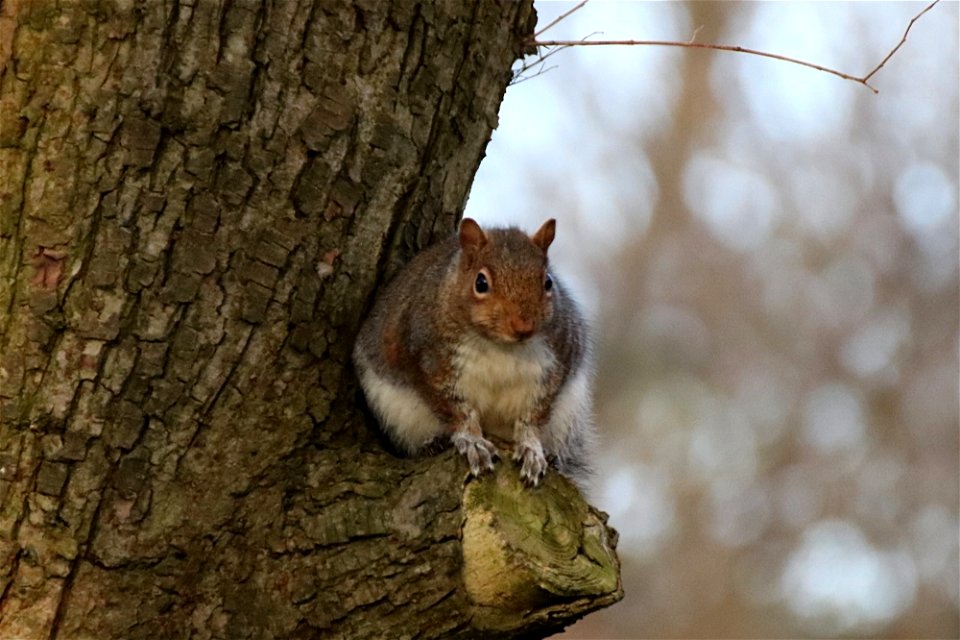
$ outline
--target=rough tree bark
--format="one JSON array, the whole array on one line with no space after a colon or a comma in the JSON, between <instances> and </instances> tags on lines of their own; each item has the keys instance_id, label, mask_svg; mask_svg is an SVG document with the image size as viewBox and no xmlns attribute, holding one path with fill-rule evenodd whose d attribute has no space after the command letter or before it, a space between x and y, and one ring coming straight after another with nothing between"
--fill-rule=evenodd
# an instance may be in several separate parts
<instances>
[{"instance_id":1,"label":"rough tree bark","mask_svg":"<svg viewBox=\"0 0 960 640\"><path fill-rule=\"evenodd\" d=\"M348 360L353 335L378 283L420 247L453 229L489 137L514 59L534 21L532 3L290 0L104 1L4 0L0 21L0 638L116 638L471 637L491 628L509 636L546 633L621 597L612 531L555 473L541 491L519 491L510 464L482 482L465 482L465 465L449 452L422 460L401 460L388 453L364 415Z\"/></svg>"}]
</instances>

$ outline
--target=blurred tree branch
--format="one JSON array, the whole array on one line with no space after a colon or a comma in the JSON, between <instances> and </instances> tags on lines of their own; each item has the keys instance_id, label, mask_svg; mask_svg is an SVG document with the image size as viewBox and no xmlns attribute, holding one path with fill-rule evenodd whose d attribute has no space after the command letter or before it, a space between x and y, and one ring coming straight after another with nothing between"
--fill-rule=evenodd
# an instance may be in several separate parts
<instances>
[{"instance_id":1,"label":"blurred tree branch","mask_svg":"<svg viewBox=\"0 0 960 640\"><path fill-rule=\"evenodd\" d=\"M698 28L691 40L686 42L653 40L586 40L538 40L540 35L587 4L590 0L584 0L554 20L531 37L526 44L532 49L558 47L544 54L540 54L534 62L526 63L515 72L512 84L535 77L549 69L542 69L543 62L551 55L566 48L574 46L631 46L640 45L663 46L717 50L749 54L778 60L807 67L824 72L861 84L876 94L880 91L868 82L892 57L906 41L911 28L918 19L934 7L941 0L935 0L912 18L908 24L901 39L870 72L862 76L856 76L831 68L779 54L752 49L736 45L728 45L694 42ZM523 73L539 65L541 69L531 76L523 77Z\"/></svg>"}]
</instances>

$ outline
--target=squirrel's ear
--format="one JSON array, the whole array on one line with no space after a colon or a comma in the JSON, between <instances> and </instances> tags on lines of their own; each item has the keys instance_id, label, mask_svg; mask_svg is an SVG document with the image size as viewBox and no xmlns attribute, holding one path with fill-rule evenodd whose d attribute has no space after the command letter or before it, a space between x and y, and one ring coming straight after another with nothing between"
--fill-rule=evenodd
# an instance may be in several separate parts
<instances>
[{"instance_id":1,"label":"squirrel's ear","mask_svg":"<svg viewBox=\"0 0 960 640\"><path fill-rule=\"evenodd\" d=\"M487 237L477 222L471 218L464 218L461 222L459 229L459 241L462 249L470 253L478 251L487 244Z\"/></svg>"},{"instance_id":2,"label":"squirrel's ear","mask_svg":"<svg viewBox=\"0 0 960 640\"><path fill-rule=\"evenodd\" d=\"M546 253L549 247L555 238L556 220L551 218L545 222L535 234L531 238L532 242Z\"/></svg>"}]
</instances>

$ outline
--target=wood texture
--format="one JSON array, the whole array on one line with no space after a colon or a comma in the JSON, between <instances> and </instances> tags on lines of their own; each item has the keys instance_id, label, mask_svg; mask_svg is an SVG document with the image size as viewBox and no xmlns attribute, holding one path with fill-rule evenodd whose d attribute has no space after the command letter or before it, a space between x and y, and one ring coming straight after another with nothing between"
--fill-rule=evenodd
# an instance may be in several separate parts
<instances>
[{"instance_id":1,"label":"wood texture","mask_svg":"<svg viewBox=\"0 0 960 640\"><path fill-rule=\"evenodd\" d=\"M353 335L377 285L417 249L453 229L490 135L520 42L533 26L532 2L359 2L224 0L126 2L6 0L0 10L0 637L47 638L383 638L471 636L474 612L461 580L464 464L449 453L423 460L397 460L364 417L348 359Z\"/></svg>"}]
</instances>

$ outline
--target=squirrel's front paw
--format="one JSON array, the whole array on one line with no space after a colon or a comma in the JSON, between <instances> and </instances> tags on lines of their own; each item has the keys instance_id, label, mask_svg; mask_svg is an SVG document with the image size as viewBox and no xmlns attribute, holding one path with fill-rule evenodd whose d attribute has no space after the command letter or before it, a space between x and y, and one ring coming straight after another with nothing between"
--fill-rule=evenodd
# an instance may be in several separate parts
<instances>
[{"instance_id":1,"label":"squirrel's front paw","mask_svg":"<svg viewBox=\"0 0 960 640\"><path fill-rule=\"evenodd\" d=\"M472 475L476 477L485 471L492 471L494 467L494 461L498 456L495 446L481 435L474 435L465 430L452 433L451 440L458 452L466 457Z\"/></svg>"},{"instance_id":2,"label":"squirrel's front paw","mask_svg":"<svg viewBox=\"0 0 960 640\"><path fill-rule=\"evenodd\" d=\"M521 464L520 475L525 484L536 487L547 471L548 463L539 440L535 438L526 438L517 444L514 452L513 459Z\"/></svg>"}]
</instances>

